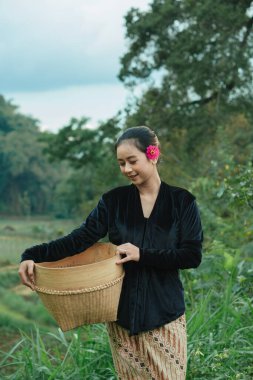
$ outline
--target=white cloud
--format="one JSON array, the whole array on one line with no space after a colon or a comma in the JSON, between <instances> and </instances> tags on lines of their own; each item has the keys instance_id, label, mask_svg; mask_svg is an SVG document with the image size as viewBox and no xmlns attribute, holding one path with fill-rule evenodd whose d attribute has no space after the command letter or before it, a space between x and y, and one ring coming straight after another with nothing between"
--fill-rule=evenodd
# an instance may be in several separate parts
<instances>
[{"instance_id":1,"label":"white cloud","mask_svg":"<svg viewBox=\"0 0 253 380\"><path fill-rule=\"evenodd\" d=\"M147 0L63 0L59 1L45 0L9 0L0 2L0 81L2 89L9 90L40 90L53 89L66 86L96 83L112 83L116 81L116 77L119 70L119 57L124 53L124 40L123 17L131 6L147 8Z\"/></svg>"},{"instance_id":2,"label":"white cloud","mask_svg":"<svg viewBox=\"0 0 253 380\"><path fill-rule=\"evenodd\" d=\"M64 89L30 93L31 92L20 92L7 94L7 99L12 101L20 107L19 111L23 113L31 116L40 120L40 130L47 130L56 131L67 124L71 117L79 118L84 116L90 118L89 127L95 127L99 121L104 121L109 118L114 116L118 111L124 107L127 95L127 91L119 84L108 84L106 85L93 85L76 87L72 87Z\"/></svg>"},{"instance_id":3,"label":"white cloud","mask_svg":"<svg viewBox=\"0 0 253 380\"><path fill-rule=\"evenodd\" d=\"M67 123L71 117L79 117L84 116L91 117L91 126L96 125L99 120L104 120L115 115L119 109L124 107L127 92L117 78L119 68L119 58L126 50L124 37L125 31L123 27L124 21L123 17L131 7L147 9L149 0L16 0L0 0L0 92L8 99L13 99L13 103L20 106L20 111L33 116L41 121L41 128L55 131Z\"/></svg>"}]
</instances>

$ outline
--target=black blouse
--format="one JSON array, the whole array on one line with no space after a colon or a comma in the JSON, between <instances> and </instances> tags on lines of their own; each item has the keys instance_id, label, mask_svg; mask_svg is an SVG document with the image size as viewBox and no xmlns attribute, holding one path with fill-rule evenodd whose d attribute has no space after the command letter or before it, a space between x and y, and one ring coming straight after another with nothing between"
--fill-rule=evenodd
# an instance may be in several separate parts
<instances>
[{"instance_id":1,"label":"black blouse","mask_svg":"<svg viewBox=\"0 0 253 380\"><path fill-rule=\"evenodd\" d=\"M116 245L129 242L140 248L140 258L139 262L130 261L124 264L125 273L118 311L118 324L130 330L130 335L156 328L176 319L184 313L185 307L183 289L179 276L179 269L195 268L200 264L203 236L199 212L194 196L187 190L161 182L161 184L157 198L149 218L144 218L139 192L135 185L124 186L116 188L105 193L82 225L63 238L29 248L22 255L22 260L32 259L36 262L53 261L81 252L108 234L109 241Z\"/></svg>"}]
</instances>

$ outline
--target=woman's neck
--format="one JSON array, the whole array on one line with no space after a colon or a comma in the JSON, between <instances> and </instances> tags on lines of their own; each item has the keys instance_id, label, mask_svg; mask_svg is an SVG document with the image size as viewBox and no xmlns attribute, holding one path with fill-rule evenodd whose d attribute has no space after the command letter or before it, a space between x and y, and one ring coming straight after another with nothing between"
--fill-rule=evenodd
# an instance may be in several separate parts
<instances>
[{"instance_id":1,"label":"woman's neck","mask_svg":"<svg viewBox=\"0 0 253 380\"><path fill-rule=\"evenodd\" d=\"M140 185L136 185L138 189L141 196L144 196L157 195L159 191L161 183L161 181L160 177L158 173L156 173L156 175L151 178L146 182Z\"/></svg>"}]
</instances>

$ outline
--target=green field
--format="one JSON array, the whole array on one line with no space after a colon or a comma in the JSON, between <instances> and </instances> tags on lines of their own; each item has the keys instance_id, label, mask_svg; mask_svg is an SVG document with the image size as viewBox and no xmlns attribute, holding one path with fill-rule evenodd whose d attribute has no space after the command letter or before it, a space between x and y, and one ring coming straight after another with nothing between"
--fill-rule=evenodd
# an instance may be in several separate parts
<instances>
[{"instance_id":1,"label":"green field","mask_svg":"<svg viewBox=\"0 0 253 380\"><path fill-rule=\"evenodd\" d=\"M2 219L0 222L0 291L1 295L0 308L0 323L1 333L3 337L11 336L11 339L0 339L0 344L5 350L11 347L14 338L20 336L19 329L27 331L31 329L35 325L45 329L46 332L48 328L55 328L56 325L39 300L37 294L22 285L18 275L18 267L21 255L26 248L39 243L50 240L70 231L75 225L75 221L63 221L57 220L53 221L49 219L22 219L14 218L12 219Z\"/></svg>"},{"instance_id":2,"label":"green field","mask_svg":"<svg viewBox=\"0 0 253 380\"><path fill-rule=\"evenodd\" d=\"M21 254L27 247L62 236L80 224L80 221L68 220L52 220L44 218L22 219L12 218L14 219L1 219L0 224L0 350L0 379L66 379L90 379L90 375L94 379L115 379L110 350L104 326L98 325L77 329L73 332L63 334L42 304L36 293L20 284L18 273L18 265Z\"/></svg>"},{"instance_id":3,"label":"green field","mask_svg":"<svg viewBox=\"0 0 253 380\"><path fill-rule=\"evenodd\" d=\"M28 247L33 245L59 237L69 232L81 223L81 221L65 220L52 220L48 218L15 218L7 219L1 218L0 223L0 263L17 264L19 261L21 253Z\"/></svg>"},{"instance_id":4,"label":"green field","mask_svg":"<svg viewBox=\"0 0 253 380\"><path fill-rule=\"evenodd\" d=\"M70 221L38 219L30 220L7 219L0 222L0 330L0 379L76 379L115 379L111 356L104 325L96 325L82 328L63 334L39 300L37 294L24 287L20 283L17 271L21 252L27 247L40 242L50 240L68 232L79 223ZM252 356L253 352L253 333L252 318L253 314L252 295L252 286L253 264L250 252L251 242L247 242L243 250L232 248L225 245L216 233L217 240L206 237L203 262L197 270L182 271L187 307L188 333L188 371L187 380L226 379L252 380L253 374ZM231 234L230 229L224 227L223 234Z\"/></svg>"}]
</instances>

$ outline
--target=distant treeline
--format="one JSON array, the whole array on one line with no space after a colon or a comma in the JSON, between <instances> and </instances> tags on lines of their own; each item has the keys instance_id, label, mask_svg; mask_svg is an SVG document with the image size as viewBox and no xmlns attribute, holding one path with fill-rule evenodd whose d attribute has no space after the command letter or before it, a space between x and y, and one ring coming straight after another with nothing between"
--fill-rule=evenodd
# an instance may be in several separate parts
<instances>
[{"instance_id":1,"label":"distant treeline","mask_svg":"<svg viewBox=\"0 0 253 380\"><path fill-rule=\"evenodd\" d=\"M101 136L102 127L98 130L91 130L85 129L86 119L77 120L71 119L70 124L55 134L48 132L41 132L39 128L39 122L31 117L21 114L16 105L0 96L0 214L5 215L21 215L52 214L59 217L69 217L75 214L81 214L90 208L96 200L98 192L115 183L117 175L111 168L111 159L113 151L112 146L113 140L110 136L110 130L104 130L105 135ZM103 127L111 129L109 120ZM82 135L82 141L79 141L78 134ZM70 135L72 131L75 136L73 140ZM102 143L105 138L107 143ZM69 152L70 146L73 151ZM114 124L112 128L114 134Z\"/></svg>"}]
</instances>

